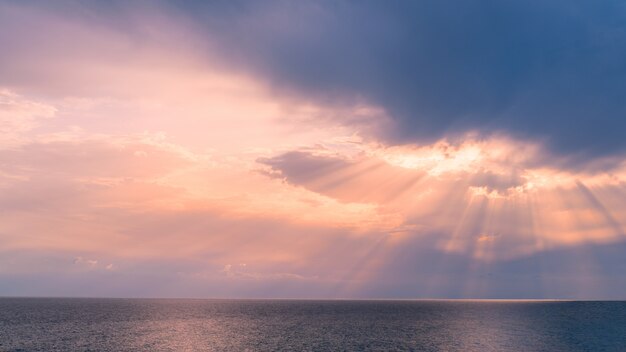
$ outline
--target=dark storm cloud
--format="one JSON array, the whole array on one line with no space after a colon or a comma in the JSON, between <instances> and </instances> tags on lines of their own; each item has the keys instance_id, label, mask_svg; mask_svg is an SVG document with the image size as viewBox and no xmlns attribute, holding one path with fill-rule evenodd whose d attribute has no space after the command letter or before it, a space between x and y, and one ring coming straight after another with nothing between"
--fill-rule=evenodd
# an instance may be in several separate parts
<instances>
[{"instance_id":1,"label":"dark storm cloud","mask_svg":"<svg viewBox=\"0 0 626 352\"><path fill-rule=\"evenodd\" d=\"M445 137L453 138L471 130L484 134L503 132L519 138L544 142L552 152L569 158L575 163L626 152L626 98L626 3L616 0L539 0L517 1L502 0L342 1L163 1L158 2L51 2L35 1L19 2L25 7L38 8L61 16L80 17L95 26L115 27L134 39L138 45L148 36L167 35L168 29L140 21L141 17L168 18L191 29L204 43L197 43L198 49L234 68L252 73L267 81L282 94L291 94L329 104L349 104L357 100L381 106L390 114L393 124L376 132L376 136L391 144L410 143L428 143ZM11 38L10 30L0 36ZM342 122L353 123L348 116Z\"/></svg>"},{"instance_id":2,"label":"dark storm cloud","mask_svg":"<svg viewBox=\"0 0 626 352\"><path fill-rule=\"evenodd\" d=\"M576 156L582 160L619 153L626 149L626 88L626 5L621 1L600 0L529 1L476 0L462 1L419 1L219 2L208 4L175 5L193 16L207 32L207 39L217 44L217 51L231 62L267 77L277 89L329 102L344 102L359 97L384 107L394 119L393 127L377 135L390 143L429 142L473 130L483 133L504 132L519 138L543 141L556 154Z\"/></svg>"}]
</instances>

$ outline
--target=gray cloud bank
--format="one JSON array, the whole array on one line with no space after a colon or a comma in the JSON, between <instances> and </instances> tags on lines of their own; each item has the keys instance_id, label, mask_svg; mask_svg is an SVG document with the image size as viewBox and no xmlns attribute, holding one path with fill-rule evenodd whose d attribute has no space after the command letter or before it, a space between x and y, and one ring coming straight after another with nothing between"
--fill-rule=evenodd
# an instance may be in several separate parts
<instances>
[{"instance_id":1,"label":"gray cloud bank","mask_svg":"<svg viewBox=\"0 0 626 352\"><path fill-rule=\"evenodd\" d=\"M81 2L22 2L2 7L9 17L16 11L9 8L37 9L31 19L34 25L45 22L46 14L56 18L71 18L70 23L83 23L114 30L139 47L146 40L195 43L197 50L236 68L257 75L273 86L279 94L291 94L330 104L348 104L362 100L385 108L393 122L375 131L375 137L390 144L431 142L443 138L453 139L471 130L486 136L492 133L505 133L515 137L545 143L552 153L582 161L596 160L600 157L619 155L626 150L626 98L626 4L616 0L592 0L510 1L484 0L454 1L295 1L271 1L241 1ZM13 55L34 34L27 28L8 20L0 44L10 50L0 58L8 69L0 70L15 86ZM186 30L174 35L165 18L182 25ZM71 36L58 45L72 49ZM347 115L340 123L355 123ZM184 33L193 33L194 38L186 38Z\"/></svg>"},{"instance_id":2,"label":"gray cloud bank","mask_svg":"<svg viewBox=\"0 0 626 352\"><path fill-rule=\"evenodd\" d=\"M225 57L269 78L278 90L336 103L360 99L382 106L392 117L394 124L376 136L390 143L427 143L445 137L454 138L470 130L485 135L500 131L519 138L543 142L555 154L571 156L583 161L624 152L626 141L622 134L626 129L626 5L619 1L502 1L484 0L454 1L433 1L283 2L236 2L195 5L187 4L183 10L192 12Z\"/></svg>"}]
</instances>

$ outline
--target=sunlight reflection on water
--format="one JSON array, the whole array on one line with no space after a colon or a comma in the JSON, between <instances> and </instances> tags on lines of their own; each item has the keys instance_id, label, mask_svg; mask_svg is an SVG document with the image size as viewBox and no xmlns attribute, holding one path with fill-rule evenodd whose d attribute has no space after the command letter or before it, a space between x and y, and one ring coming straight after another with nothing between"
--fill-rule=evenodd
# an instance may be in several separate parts
<instances>
[{"instance_id":1,"label":"sunlight reflection on water","mask_svg":"<svg viewBox=\"0 0 626 352\"><path fill-rule=\"evenodd\" d=\"M5 351L285 351L322 351L331 350L368 351L372 350L429 351L621 351L626 350L626 302L507 301L317 301L263 300L151 300L129 299L34 299L0 298L0 350Z\"/></svg>"}]
</instances>

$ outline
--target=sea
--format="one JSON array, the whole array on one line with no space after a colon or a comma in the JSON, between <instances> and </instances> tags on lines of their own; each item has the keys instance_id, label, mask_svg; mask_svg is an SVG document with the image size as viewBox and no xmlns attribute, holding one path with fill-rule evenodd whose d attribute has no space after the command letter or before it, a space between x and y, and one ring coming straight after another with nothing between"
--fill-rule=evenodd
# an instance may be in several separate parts
<instances>
[{"instance_id":1,"label":"sea","mask_svg":"<svg viewBox=\"0 0 626 352\"><path fill-rule=\"evenodd\" d=\"M626 301L537 301L455 300L264 300L156 299L42 298L0 298L0 351L258 351L545 351L626 351Z\"/></svg>"}]
</instances>

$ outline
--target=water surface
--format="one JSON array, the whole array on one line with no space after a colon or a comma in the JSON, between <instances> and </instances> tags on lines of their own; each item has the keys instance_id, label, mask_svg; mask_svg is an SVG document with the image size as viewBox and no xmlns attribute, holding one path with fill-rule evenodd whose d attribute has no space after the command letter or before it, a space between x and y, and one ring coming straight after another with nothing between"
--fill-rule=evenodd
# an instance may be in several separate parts
<instances>
[{"instance_id":1,"label":"water surface","mask_svg":"<svg viewBox=\"0 0 626 352\"><path fill-rule=\"evenodd\" d=\"M626 302L507 301L310 301L288 300L170 300L134 299L0 298L0 351L386 351L626 351Z\"/></svg>"}]
</instances>

